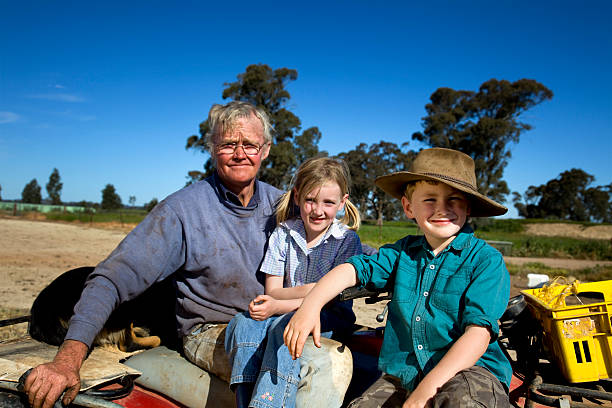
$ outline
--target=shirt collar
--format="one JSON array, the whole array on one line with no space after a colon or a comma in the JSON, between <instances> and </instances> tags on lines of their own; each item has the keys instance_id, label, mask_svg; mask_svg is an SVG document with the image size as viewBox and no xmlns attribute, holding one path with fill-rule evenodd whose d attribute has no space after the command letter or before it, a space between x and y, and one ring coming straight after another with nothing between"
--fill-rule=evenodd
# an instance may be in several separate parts
<instances>
[{"instance_id":1,"label":"shirt collar","mask_svg":"<svg viewBox=\"0 0 612 408\"><path fill-rule=\"evenodd\" d=\"M449 248L459 252L470 245L474 232L472 228L466 223L458 233L455 239L450 243Z\"/></svg>"},{"instance_id":2,"label":"shirt collar","mask_svg":"<svg viewBox=\"0 0 612 408\"><path fill-rule=\"evenodd\" d=\"M471 241L474 234L473 229L466 223L457 234L455 238L442 252L449 250L457 252L461 252L464 248L469 247ZM414 248L421 248L425 250L430 250L429 245L424 235L422 235L408 244L407 247L411 249Z\"/></svg>"},{"instance_id":3,"label":"shirt collar","mask_svg":"<svg viewBox=\"0 0 612 408\"><path fill-rule=\"evenodd\" d=\"M345 231L342 227L342 224L339 220L335 219L334 220L321 239L311 248L307 248L306 234L303 222L299 216L285 221L280 224L289 229L289 233L295 241L302 249L306 253L327 240L331 236L337 239L343 238Z\"/></svg>"},{"instance_id":4,"label":"shirt collar","mask_svg":"<svg viewBox=\"0 0 612 408\"><path fill-rule=\"evenodd\" d=\"M220 194L223 199L231 204L243 207L243 205L238 196L227 188L223 183L218 175L216 171L214 173L214 180ZM259 190L258 185L259 181L255 178L253 195L251 198L246 208L251 208L256 207L260 200L259 197Z\"/></svg>"}]
</instances>

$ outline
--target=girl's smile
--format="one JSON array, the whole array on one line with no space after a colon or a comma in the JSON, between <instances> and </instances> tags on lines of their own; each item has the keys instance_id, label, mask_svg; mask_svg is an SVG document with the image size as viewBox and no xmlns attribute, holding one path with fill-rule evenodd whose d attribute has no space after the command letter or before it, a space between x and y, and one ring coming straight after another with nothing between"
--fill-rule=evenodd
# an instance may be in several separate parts
<instances>
[{"instance_id":1,"label":"girl's smile","mask_svg":"<svg viewBox=\"0 0 612 408\"><path fill-rule=\"evenodd\" d=\"M300 210L300 216L303 222L306 233L307 243L309 247L317 243L319 239L323 236L336 217L337 212L343 209L345 203L348 196L347 194L343 195L341 190L337 183L333 182L327 182L319 188L316 188L303 196L301 200L297 200L299 195L296 190L294 195L296 205L298 205Z\"/></svg>"}]
</instances>

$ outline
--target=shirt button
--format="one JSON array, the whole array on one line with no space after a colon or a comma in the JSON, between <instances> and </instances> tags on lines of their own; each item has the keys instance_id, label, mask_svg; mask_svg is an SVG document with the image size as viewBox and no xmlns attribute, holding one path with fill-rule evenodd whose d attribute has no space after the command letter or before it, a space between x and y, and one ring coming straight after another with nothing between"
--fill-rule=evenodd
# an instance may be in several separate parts
<instances>
[{"instance_id":1,"label":"shirt button","mask_svg":"<svg viewBox=\"0 0 612 408\"><path fill-rule=\"evenodd\" d=\"M429 294L426 290L423 294L424 297L427 297Z\"/></svg>"},{"instance_id":2,"label":"shirt button","mask_svg":"<svg viewBox=\"0 0 612 408\"><path fill-rule=\"evenodd\" d=\"M423 348L423 346L422 345L418 345L417 348L418 350L422 350Z\"/></svg>"},{"instance_id":3,"label":"shirt button","mask_svg":"<svg viewBox=\"0 0 612 408\"><path fill-rule=\"evenodd\" d=\"M435 265L430 265L429 268L433 270L434 268L435 270Z\"/></svg>"},{"instance_id":4,"label":"shirt button","mask_svg":"<svg viewBox=\"0 0 612 408\"><path fill-rule=\"evenodd\" d=\"M418 316L414 319L418 322L422 319L420 318L422 317Z\"/></svg>"}]
</instances>

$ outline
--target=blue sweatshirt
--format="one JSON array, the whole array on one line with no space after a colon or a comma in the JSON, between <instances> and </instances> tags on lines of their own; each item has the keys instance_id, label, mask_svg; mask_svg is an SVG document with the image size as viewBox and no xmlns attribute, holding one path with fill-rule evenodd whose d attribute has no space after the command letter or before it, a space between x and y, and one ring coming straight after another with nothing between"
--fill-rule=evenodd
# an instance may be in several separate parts
<instances>
[{"instance_id":1,"label":"blue sweatshirt","mask_svg":"<svg viewBox=\"0 0 612 408\"><path fill-rule=\"evenodd\" d=\"M275 227L274 206L282 191L262 182L255 180L255 193L247 207L243 207L235 195L223 187L216 173L205 180L195 183L171 195L157 205L135 229L131 231L112 253L96 267L89 279L72 317L66 338L80 341L90 346L112 312L120 303L134 298L154 283L174 274L177 292L177 320L179 335L185 336L198 323L228 322L235 314L246 310L250 301L263 291L263 282L256 277L264 252L267 239Z\"/></svg>"}]
</instances>

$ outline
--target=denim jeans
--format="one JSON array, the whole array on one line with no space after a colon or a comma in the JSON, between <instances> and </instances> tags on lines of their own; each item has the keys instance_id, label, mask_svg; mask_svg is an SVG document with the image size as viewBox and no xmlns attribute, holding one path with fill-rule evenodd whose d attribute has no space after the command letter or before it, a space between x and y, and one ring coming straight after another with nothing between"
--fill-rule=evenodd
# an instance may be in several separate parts
<instances>
[{"instance_id":1,"label":"denim jeans","mask_svg":"<svg viewBox=\"0 0 612 408\"><path fill-rule=\"evenodd\" d=\"M294 407L296 403L296 395L300 378L300 361L292 359L283 341L283 331L294 313L271 317L263 321L257 321L250 318L249 313L237 314L229 323L226 331L225 344L226 349L232 369L230 379L231 386L241 383L254 383L254 388L249 407L266 408ZM330 337L333 329L344 329L350 327L354 320L340 312L323 310L321 314L321 330L323 336Z\"/></svg>"}]
</instances>

